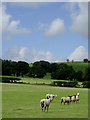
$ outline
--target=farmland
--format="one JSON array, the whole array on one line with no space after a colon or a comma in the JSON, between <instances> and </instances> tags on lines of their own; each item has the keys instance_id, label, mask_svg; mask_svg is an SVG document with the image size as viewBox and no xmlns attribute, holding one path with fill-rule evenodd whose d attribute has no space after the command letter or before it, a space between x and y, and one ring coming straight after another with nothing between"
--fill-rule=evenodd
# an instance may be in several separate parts
<instances>
[{"instance_id":1,"label":"farmland","mask_svg":"<svg viewBox=\"0 0 90 120\"><path fill-rule=\"evenodd\" d=\"M88 118L88 89L70 88L52 87L48 86L34 85L16 84L6 83L2 83L2 117L5 118ZM54 99L50 106L48 113L46 111L45 113L41 111L40 104L40 100L43 98L45 98L45 96L47 93L51 93L59 95L58 96L58 97ZM62 96L66 96L74 94L76 94L78 91L80 94L80 100L79 104L76 104L70 103L70 105L61 105L60 103L60 99Z\"/></svg>"},{"instance_id":2,"label":"farmland","mask_svg":"<svg viewBox=\"0 0 90 120\"><path fill-rule=\"evenodd\" d=\"M86 88L82 88L82 82L79 81L78 84L80 85L79 88L74 88L65 87L51 86L51 83L54 81L58 81L55 79L51 79L51 73L47 73L43 78L33 78L26 76L23 77L19 76L18 78L22 79L19 82L15 83L1 83L2 85L2 117L5 118L88 118L88 89ZM41 111L40 102L41 99L46 98L46 93L57 94L58 97L53 100L50 105L50 107L48 113L47 112L43 112ZM65 97L75 94L79 92L80 94L80 100L78 104L74 103L76 104L70 103L69 105L65 104L67 105L60 104L60 98L64 96ZM78 62L80 63L69 63L71 62L65 64L71 65L76 71L77 71L81 70L84 74L87 67L88 67L88 63ZM14 80L14 76L2 76L5 78L13 78ZM58 80L61 81L69 81L67 80ZM32 67L32 65L29 66Z\"/></svg>"}]
</instances>

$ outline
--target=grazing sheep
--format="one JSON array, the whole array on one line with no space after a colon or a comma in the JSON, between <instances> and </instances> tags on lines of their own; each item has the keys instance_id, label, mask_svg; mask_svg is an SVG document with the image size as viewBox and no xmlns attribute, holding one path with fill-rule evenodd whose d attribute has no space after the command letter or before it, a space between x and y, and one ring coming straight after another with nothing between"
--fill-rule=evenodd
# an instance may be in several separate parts
<instances>
[{"instance_id":1,"label":"grazing sheep","mask_svg":"<svg viewBox=\"0 0 90 120\"><path fill-rule=\"evenodd\" d=\"M56 94L46 94L46 97L47 99L52 98L53 101L54 97L58 97L57 96Z\"/></svg>"},{"instance_id":2,"label":"grazing sheep","mask_svg":"<svg viewBox=\"0 0 90 120\"><path fill-rule=\"evenodd\" d=\"M76 103L79 102L79 97L80 93L75 94L77 95L69 96L70 97L72 102L75 103L76 100Z\"/></svg>"},{"instance_id":3,"label":"grazing sheep","mask_svg":"<svg viewBox=\"0 0 90 120\"><path fill-rule=\"evenodd\" d=\"M67 97L62 97L61 100L61 105L62 103L63 102L65 101L63 100Z\"/></svg>"},{"instance_id":4,"label":"grazing sheep","mask_svg":"<svg viewBox=\"0 0 90 120\"><path fill-rule=\"evenodd\" d=\"M61 105L63 101L65 106L65 103L68 103L69 104L71 100L71 98L69 97L62 97L61 100Z\"/></svg>"},{"instance_id":5,"label":"grazing sheep","mask_svg":"<svg viewBox=\"0 0 90 120\"><path fill-rule=\"evenodd\" d=\"M44 113L45 111L47 106L47 113L48 111L48 110L50 103L52 100L52 98L48 98L50 99L43 99L40 101L40 105L42 109L42 112L44 107Z\"/></svg>"},{"instance_id":6,"label":"grazing sheep","mask_svg":"<svg viewBox=\"0 0 90 120\"><path fill-rule=\"evenodd\" d=\"M73 95L71 98L71 100L74 104L76 100L76 95Z\"/></svg>"},{"instance_id":7,"label":"grazing sheep","mask_svg":"<svg viewBox=\"0 0 90 120\"><path fill-rule=\"evenodd\" d=\"M76 98L76 103L78 103L80 98L79 97L80 93L77 93Z\"/></svg>"},{"instance_id":8,"label":"grazing sheep","mask_svg":"<svg viewBox=\"0 0 90 120\"><path fill-rule=\"evenodd\" d=\"M70 102L73 101L71 100L72 96L67 96L70 97Z\"/></svg>"}]
</instances>

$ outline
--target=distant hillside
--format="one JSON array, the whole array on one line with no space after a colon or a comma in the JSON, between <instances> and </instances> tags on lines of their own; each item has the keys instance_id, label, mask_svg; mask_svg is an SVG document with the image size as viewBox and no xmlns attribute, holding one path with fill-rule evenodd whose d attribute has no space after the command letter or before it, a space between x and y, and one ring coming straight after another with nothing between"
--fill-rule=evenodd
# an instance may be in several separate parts
<instances>
[{"instance_id":1,"label":"distant hillside","mask_svg":"<svg viewBox=\"0 0 90 120\"><path fill-rule=\"evenodd\" d=\"M72 66L75 71L82 71L85 75L85 71L88 66L88 63L80 62L72 62L74 63L70 62L68 62L65 64ZM89 64L90 64L90 63L89 62Z\"/></svg>"},{"instance_id":2,"label":"distant hillside","mask_svg":"<svg viewBox=\"0 0 90 120\"><path fill-rule=\"evenodd\" d=\"M75 71L82 71L85 75L85 71L88 66L89 63L90 65L90 63L78 62L62 62L70 66L72 66ZM50 78L50 75L51 74L47 74L46 77L46 78ZM34 66L32 65L34 64L29 64L30 67ZM57 64L62 64L58 62ZM49 77L47 77L48 75Z\"/></svg>"}]
</instances>

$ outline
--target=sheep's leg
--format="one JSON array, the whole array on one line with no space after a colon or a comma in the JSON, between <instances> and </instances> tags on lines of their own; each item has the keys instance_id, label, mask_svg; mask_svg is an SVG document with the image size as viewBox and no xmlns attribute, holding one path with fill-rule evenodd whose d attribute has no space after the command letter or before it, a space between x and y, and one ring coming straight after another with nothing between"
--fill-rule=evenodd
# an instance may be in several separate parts
<instances>
[{"instance_id":1,"label":"sheep's leg","mask_svg":"<svg viewBox=\"0 0 90 120\"><path fill-rule=\"evenodd\" d=\"M46 105L44 108L44 113L46 109Z\"/></svg>"},{"instance_id":2,"label":"sheep's leg","mask_svg":"<svg viewBox=\"0 0 90 120\"><path fill-rule=\"evenodd\" d=\"M77 100L77 103L79 103L79 100Z\"/></svg>"},{"instance_id":3,"label":"sheep's leg","mask_svg":"<svg viewBox=\"0 0 90 120\"><path fill-rule=\"evenodd\" d=\"M42 113L43 111L43 106L42 108Z\"/></svg>"},{"instance_id":4,"label":"sheep's leg","mask_svg":"<svg viewBox=\"0 0 90 120\"><path fill-rule=\"evenodd\" d=\"M47 113L48 111L48 106L47 108Z\"/></svg>"}]
</instances>

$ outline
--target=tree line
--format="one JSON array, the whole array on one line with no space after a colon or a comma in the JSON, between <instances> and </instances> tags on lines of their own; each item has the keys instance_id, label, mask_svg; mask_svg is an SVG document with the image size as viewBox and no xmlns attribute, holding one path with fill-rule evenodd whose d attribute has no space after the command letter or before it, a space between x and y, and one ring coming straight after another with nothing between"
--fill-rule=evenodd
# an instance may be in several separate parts
<instances>
[{"instance_id":1,"label":"tree line","mask_svg":"<svg viewBox=\"0 0 90 120\"><path fill-rule=\"evenodd\" d=\"M26 76L36 78L42 78L48 73L52 74L51 75L51 79L64 80L69 80L74 81L72 80L83 81L88 81L90 77L90 67L86 68L85 75L84 75L82 71L78 71L76 72L73 68L73 67L68 65L65 63L59 63L61 64L55 63L50 63L47 61L39 61L35 62L30 65L27 62L23 61L19 61L17 62L9 60L1 60L0 58L0 67L2 68L2 72L0 72L0 76L1 74L5 76L5 75L8 76L15 76L17 77L22 76L22 77Z\"/></svg>"}]
</instances>

